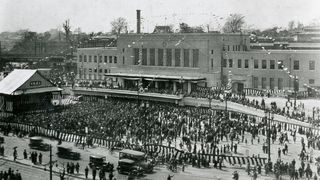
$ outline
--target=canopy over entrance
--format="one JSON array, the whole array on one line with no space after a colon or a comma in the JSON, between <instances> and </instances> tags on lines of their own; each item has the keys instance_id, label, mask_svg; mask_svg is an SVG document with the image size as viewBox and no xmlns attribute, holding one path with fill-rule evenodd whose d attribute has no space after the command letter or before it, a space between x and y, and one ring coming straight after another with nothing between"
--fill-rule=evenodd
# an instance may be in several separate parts
<instances>
[{"instance_id":1,"label":"canopy over entrance","mask_svg":"<svg viewBox=\"0 0 320 180\"><path fill-rule=\"evenodd\" d=\"M147 80L155 80L153 81L160 80L175 80L180 81L178 80L191 81L198 81L205 80L205 78L203 77L185 76L181 76L165 75L159 75L143 74L125 73L107 73L109 74L105 74L105 76L115 77L130 78L147 78Z\"/></svg>"}]
</instances>

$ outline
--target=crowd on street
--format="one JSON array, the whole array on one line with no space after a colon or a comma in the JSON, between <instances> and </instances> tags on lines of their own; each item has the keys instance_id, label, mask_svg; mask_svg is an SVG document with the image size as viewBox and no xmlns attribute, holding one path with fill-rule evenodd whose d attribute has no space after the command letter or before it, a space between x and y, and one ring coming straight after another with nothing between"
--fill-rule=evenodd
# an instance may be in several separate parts
<instances>
[{"instance_id":1,"label":"crowd on street","mask_svg":"<svg viewBox=\"0 0 320 180\"><path fill-rule=\"evenodd\" d=\"M165 103L156 103L134 100L125 100L109 98L107 99L100 99L96 97L86 97L84 101L55 111L47 112L39 114L24 114L13 117L7 119L8 122L16 122L25 124L38 125L50 129L54 129L60 132L66 132L76 134L88 135L90 137L96 137L121 141L125 143L142 145L148 143L159 144L177 148L189 153L198 154L237 154L239 144L243 143L247 144L257 142L267 155L266 140L259 139L268 133L266 118L259 122L255 117L240 113L231 113L231 117L223 111L214 111L208 108L196 107L182 107ZM270 132L273 144L278 139L282 147L278 158L281 159L281 154L286 155L289 150L286 144L291 139L296 140L296 133L307 135L307 139L302 144L301 156L306 162L310 162L310 158L304 158L309 152L310 147L320 150L320 142L317 137L311 132L300 129L290 129L290 134L284 133L281 125L272 125ZM265 172L276 172L284 167L288 167L277 161L274 165L269 164L265 167ZM196 167L208 167L209 162L204 159L191 159L189 163ZM165 157L167 162L172 161L173 155ZM34 155L35 162L40 161L38 155ZM215 162L214 167L221 166L221 163ZM255 166L257 170L253 172L259 173L258 169L263 167ZM307 168L303 168L303 172L311 171ZM244 134L250 135L250 140ZM263 156L261 153L255 156Z\"/></svg>"}]
</instances>

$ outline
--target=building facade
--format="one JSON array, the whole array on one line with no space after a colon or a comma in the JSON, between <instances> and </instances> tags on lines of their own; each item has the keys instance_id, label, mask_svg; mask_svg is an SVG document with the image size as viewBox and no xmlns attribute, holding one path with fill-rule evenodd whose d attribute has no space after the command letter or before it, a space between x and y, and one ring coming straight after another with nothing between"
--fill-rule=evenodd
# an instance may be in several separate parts
<instances>
[{"instance_id":1,"label":"building facade","mask_svg":"<svg viewBox=\"0 0 320 180\"><path fill-rule=\"evenodd\" d=\"M112 81L118 86L124 87L133 84L127 81L143 81L143 85L148 87L159 88L159 87L170 88L174 91L180 88L187 92L191 92L194 86L213 87L219 87L227 83L227 79L231 79L233 90L240 91L245 88L285 90L293 88L293 80L297 81L300 88L303 88L306 84L311 86L320 87L320 81L316 79L320 74L320 51L314 50L250 50L249 36L245 34L196 33L187 33L183 34L175 33L169 33L167 34L123 34L117 39L117 48L79 48L77 52L78 79L87 80L104 80L112 78Z\"/></svg>"}]
</instances>

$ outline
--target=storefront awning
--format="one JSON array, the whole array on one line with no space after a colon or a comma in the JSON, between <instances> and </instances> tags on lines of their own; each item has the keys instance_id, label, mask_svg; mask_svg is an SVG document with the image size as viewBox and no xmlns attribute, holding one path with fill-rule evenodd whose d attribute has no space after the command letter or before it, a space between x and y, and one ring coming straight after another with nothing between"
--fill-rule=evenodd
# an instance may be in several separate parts
<instances>
[{"instance_id":1,"label":"storefront awning","mask_svg":"<svg viewBox=\"0 0 320 180\"><path fill-rule=\"evenodd\" d=\"M63 89L56 87L46 87L42 88L29 89L22 91L24 90L19 90L15 92L14 91L14 95L29 94L43 93L47 92L51 92L62 91Z\"/></svg>"},{"instance_id":2,"label":"storefront awning","mask_svg":"<svg viewBox=\"0 0 320 180\"><path fill-rule=\"evenodd\" d=\"M150 81L159 81L157 82L162 81L170 81L167 79L154 79L156 78L153 79L149 78L145 78L145 80Z\"/></svg>"},{"instance_id":3,"label":"storefront awning","mask_svg":"<svg viewBox=\"0 0 320 180\"><path fill-rule=\"evenodd\" d=\"M194 76L187 76L163 75L159 75L143 74L139 74L121 73L108 73L104 75L110 77L134 78L143 78L159 80L159 79L168 80L188 81L196 81L205 80L205 78L204 77Z\"/></svg>"}]
</instances>

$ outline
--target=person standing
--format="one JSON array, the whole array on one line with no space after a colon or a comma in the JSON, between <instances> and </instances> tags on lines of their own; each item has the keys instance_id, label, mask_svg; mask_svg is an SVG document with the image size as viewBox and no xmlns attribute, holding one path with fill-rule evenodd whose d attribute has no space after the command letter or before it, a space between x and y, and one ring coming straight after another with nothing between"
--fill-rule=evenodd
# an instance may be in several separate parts
<instances>
[{"instance_id":1,"label":"person standing","mask_svg":"<svg viewBox=\"0 0 320 180\"><path fill-rule=\"evenodd\" d=\"M14 161L16 161L17 157L17 151L15 147L14 149L13 155L14 157Z\"/></svg>"},{"instance_id":2,"label":"person standing","mask_svg":"<svg viewBox=\"0 0 320 180\"><path fill-rule=\"evenodd\" d=\"M38 157L39 161L39 164L42 164L42 153L40 152Z\"/></svg>"},{"instance_id":3,"label":"person standing","mask_svg":"<svg viewBox=\"0 0 320 180\"><path fill-rule=\"evenodd\" d=\"M77 174L79 174L79 172L80 166L78 162L77 163L75 167Z\"/></svg>"},{"instance_id":4,"label":"person standing","mask_svg":"<svg viewBox=\"0 0 320 180\"><path fill-rule=\"evenodd\" d=\"M88 174L89 170L88 166L86 166L85 170L85 174L86 180L88 178Z\"/></svg>"},{"instance_id":5,"label":"person standing","mask_svg":"<svg viewBox=\"0 0 320 180\"><path fill-rule=\"evenodd\" d=\"M96 176L96 169L93 165L92 172L92 179L95 180Z\"/></svg>"},{"instance_id":6,"label":"person standing","mask_svg":"<svg viewBox=\"0 0 320 180\"><path fill-rule=\"evenodd\" d=\"M236 170L233 174L233 179L235 180L239 180L239 175L237 171Z\"/></svg>"},{"instance_id":7,"label":"person standing","mask_svg":"<svg viewBox=\"0 0 320 180\"><path fill-rule=\"evenodd\" d=\"M27 159L28 157L26 149L25 148L23 153L24 159Z\"/></svg>"}]
</instances>

